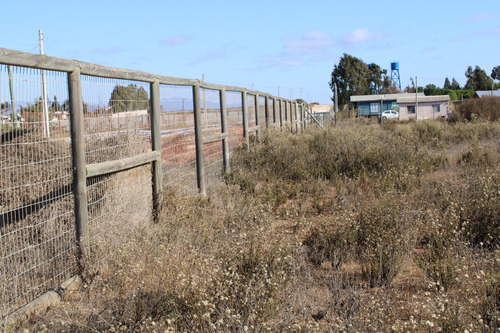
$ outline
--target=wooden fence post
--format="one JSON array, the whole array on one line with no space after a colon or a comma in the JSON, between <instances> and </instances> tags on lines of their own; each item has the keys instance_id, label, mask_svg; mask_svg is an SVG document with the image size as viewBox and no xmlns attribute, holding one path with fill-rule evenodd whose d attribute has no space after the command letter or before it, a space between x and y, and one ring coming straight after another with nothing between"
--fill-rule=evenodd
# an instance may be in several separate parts
<instances>
[{"instance_id":1,"label":"wooden fence post","mask_svg":"<svg viewBox=\"0 0 500 333\"><path fill-rule=\"evenodd\" d=\"M272 98L273 102L272 113L272 121L275 126L277 121L276 113L277 109L276 106L276 102L277 102L276 98Z\"/></svg>"},{"instance_id":2,"label":"wooden fence post","mask_svg":"<svg viewBox=\"0 0 500 333\"><path fill-rule=\"evenodd\" d=\"M259 94L255 94L254 96L255 114L256 128L257 126L256 134L256 138L257 142L261 143L261 130L259 126L261 125L260 113L259 102Z\"/></svg>"},{"instance_id":3,"label":"wooden fence post","mask_svg":"<svg viewBox=\"0 0 500 333\"><path fill-rule=\"evenodd\" d=\"M247 151L251 150L250 149L249 135L248 126L248 107L247 94L246 89L242 94L242 103L243 123L243 133Z\"/></svg>"},{"instance_id":4,"label":"wooden fence post","mask_svg":"<svg viewBox=\"0 0 500 333\"><path fill-rule=\"evenodd\" d=\"M80 70L79 68L68 74L69 101L70 105L71 140L73 171L73 186L75 217L75 224L78 253L80 260L89 248L89 234L88 217L86 175L85 146L84 142L85 136L85 130L83 112L83 103Z\"/></svg>"},{"instance_id":5,"label":"wooden fence post","mask_svg":"<svg viewBox=\"0 0 500 333\"><path fill-rule=\"evenodd\" d=\"M285 100L282 101L283 105L283 121L282 125L285 130L288 122L288 102Z\"/></svg>"},{"instance_id":6,"label":"wooden fence post","mask_svg":"<svg viewBox=\"0 0 500 333\"><path fill-rule=\"evenodd\" d=\"M281 131L283 131L284 127L284 115L283 102L280 98L279 101L279 113L280 120L279 118Z\"/></svg>"},{"instance_id":7,"label":"wooden fence post","mask_svg":"<svg viewBox=\"0 0 500 333\"><path fill-rule=\"evenodd\" d=\"M151 124L150 131L151 129L152 146L152 150L159 153L158 159L152 163L152 171L153 209L153 218L155 222L158 221L162 207L163 197L163 182L161 149L162 151L161 142L161 125L160 102L160 88L159 81L150 84L151 98L150 102L151 112L150 116Z\"/></svg>"},{"instance_id":8,"label":"wooden fence post","mask_svg":"<svg viewBox=\"0 0 500 333\"><path fill-rule=\"evenodd\" d=\"M297 105L297 102L293 101L292 100L293 108L293 114L295 121L294 120L295 133L299 133L300 132L299 121L299 113L298 111L299 109Z\"/></svg>"},{"instance_id":9,"label":"wooden fence post","mask_svg":"<svg viewBox=\"0 0 500 333\"><path fill-rule=\"evenodd\" d=\"M219 90L220 107L221 115L221 121L222 133L226 135L222 141L223 149L223 161L224 171L227 172L229 171L229 136L227 124L227 119L226 96L226 92L224 87L223 89Z\"/></svg>"},{"instance_id":10,"label":"wooden fence post","mask_svg":"<svg viewBox=\"0 0 500 333\"><path fill-rule=\"evenodd\" d=\"M269 110L270 112L269 103L269 97L267 94L265 97L265 125L267 130L269 127L269 121L270 115Z\"/></svg>"},{"instance_id":11,"label":"wooden fence post","mask_svg":"<svg viewBox=\"0 0 500 333\"><path fill-rule=\"evenodd\" d=\"M204 160L203 151L203 138L201 118L200 91L200 84L193 85L193 95L194 121L195 133L196 155L197 177L198 188L201 195L206 195L205 172Z\"/></svg>"},{"instance_id":12,"label":"wooden fence post","mask_svg":"<svg viewBox=\"0 0 500 333\"><path fill-rule=\"evenodd\" d=\"M291 101L287 101L287 106L288 108L287 113L289 118L288 120L290 128L290 132L293 133L294 127L293 121L294 123L292 108L293 105Z\"/></svg>"},{"instance_id":13,"label":"wooden fence post","mask_svg":"<svg viewBox=\"0 0 500 333\"><path fill-rule=\"evenodd\" d=\"M304 132L305 128L305 124L304 109L304 105L302 102L299 107L300 113L301 128Z\"/></svg>"}]
</instances>

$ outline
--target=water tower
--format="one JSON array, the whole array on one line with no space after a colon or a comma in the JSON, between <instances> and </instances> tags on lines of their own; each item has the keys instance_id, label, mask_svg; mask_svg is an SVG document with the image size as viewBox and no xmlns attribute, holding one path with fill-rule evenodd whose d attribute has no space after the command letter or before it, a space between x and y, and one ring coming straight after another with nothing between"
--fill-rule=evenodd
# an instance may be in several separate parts
<instances>
[{"instance_id":1,"label":"water tower","mask_svg":"<svg viewBox=\"0 0 500 333\"><path fill-rule=\"evenodd\" d=\"M401 90L401 85L399 69L399 62L392 62L391 65L391 80L398 89Z\"/></svg>"}]
</instances>

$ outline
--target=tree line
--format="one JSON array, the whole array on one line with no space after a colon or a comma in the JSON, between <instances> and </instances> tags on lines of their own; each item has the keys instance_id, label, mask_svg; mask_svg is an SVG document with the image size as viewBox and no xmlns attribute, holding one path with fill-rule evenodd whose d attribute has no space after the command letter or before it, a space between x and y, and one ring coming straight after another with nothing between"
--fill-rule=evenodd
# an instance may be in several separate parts
<instances>
[{"instance_id":1,"label":"tree line","mask_svg":"<svg viewBox=\"0 0 500 333\"><path fill-rule=\"evenodd\" d=\"M350 96L355 95L361 95L382 94L402 92L422 92L426 95L449 95L451 100L459 100L462 98L466 99L472 97L475 91L496 89L500 89L500 82L494 82L500 80L500 66L494 67L490 75L483 69L478 66L473 67L469 66L464 74L467 79L466 83L462 88L455 78L449 79L447 76L442 87L438 87L433 84L429 84L424 87L420 86L416 87L413 78L410 78L411 85L407 86L401 91L393 84L387 70L383 69L378 65L374 63L367 64L362 60L348 54L343 54L338 63L334 65L329 86L335 95L335 85L337 86L338 102L342 106L350 103Z\"/></svg>"}]
</instances>

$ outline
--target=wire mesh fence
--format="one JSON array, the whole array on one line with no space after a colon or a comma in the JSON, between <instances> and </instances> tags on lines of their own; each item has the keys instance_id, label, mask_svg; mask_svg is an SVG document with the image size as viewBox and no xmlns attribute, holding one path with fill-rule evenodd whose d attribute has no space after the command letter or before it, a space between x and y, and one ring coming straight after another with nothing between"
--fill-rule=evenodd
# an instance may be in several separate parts
<instances>
[{"instance_id":1,"label":"wire mesh fence","mask_svg":"<svg viewBox=\"0 0 500 333\"><path fill-rule=\"evenodd\" d=\"M247 140L253 142L268 127L290 125L292 102L239 88L214 85L193 80L161 77L146 73L115 69L61 59L32 55L1 49L0 58L0 110L1 114L0 175L0 319L5 319L18 309L77 274L81 248L89 246L90 252L104 251L113 241L133 232L134 227L150 221L154 218L158 195L162 188L172 188L186 195L196 195L212 188L219 183L233 151Z\"/></svg>"},{"instance_id":2,"label":"wire mesh fence","mask_svg":"<svg viewBox=\"0 0 500 333\"><path fill-rule=\"evenodd\" d=\"M71 154L68 125L59 121L58 114L66 114L68 107L58 102L68 100L66 73L50 71L44 71L45 95L54 97L49 100L43 98L42 71L28 68L0 65L0 102L2 106L2 118L0 152L0 296L1 303L0 318L4 316L67 279L76 273L75 254L75 240L72 185Z\"/></svg>"},{"instance_id":3,"label":"wire mesh fence","mask_svg":"<svg viewBox=\"0 0 500 333\"><path fill-rule=\"evenodd\" d=\"M258 99L258 101L257 101L259 116L258 114L259 120L259 124L263 129L267 128L267 124L269 120L266 113L265 100L266 100L264 96L260 96L259 94Z\"/></svg>"},{"instance_id":4,"label":"wire mesh fence","mask_svg":"<svg viewBox=\"0 0 500 333\"><path fill-rule=\"evenodd\" d=\"M82 75L82 93L84 109L85 143L85 155L87 164L93 164L119 160L151 151L151 130L149 91L149 85L143 82L97 77ZM114 231L123 230L123 216L127 216L132 221L138 220L133 213L142 211L144 217L149 216L151 211L150 204L143 202L143 198L151 197L151 180L136 184L128 171L122 173L92 177L87 180L88 200L89 229L92 249L96 249L97 244L102 237L108 238ZM132 211L127 207L134 206ZM120 228L116 227L121 224Z\"/></svg>"},{"instance_id":5,"label":"wire mesh fence","mask_svg":"<svg viewBox=\"0 0 500 333\"><path fill-rule=\"evenodd\" d=\"M161 85L160 88L161 145L162 149L161 154L163 170L163 184L167 187L175 187L182 193L186 195L193 195L197 193L197 189L195 128L193 102L193 94L192 87L167 85Z\"/></svg>"},{"instance_id":6,"label":"wire mesh fence","mask_svg":"<svg viewBox=\"0 0 500 333\"><path fill-rule=\"evenodd\" d=\"M243 116L242 97L242 93L233 91L226 91L227 115L227 130L228 138L229 154L231 155L234 149L238 146L244 141L243 124Z\"/></svg>"}]
</instances>

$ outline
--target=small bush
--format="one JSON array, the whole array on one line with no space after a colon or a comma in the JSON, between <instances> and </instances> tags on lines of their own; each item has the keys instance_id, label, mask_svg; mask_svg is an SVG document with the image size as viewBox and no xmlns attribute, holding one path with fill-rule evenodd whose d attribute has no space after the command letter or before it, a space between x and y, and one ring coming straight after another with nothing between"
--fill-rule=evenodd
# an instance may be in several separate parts
<instances>
[{"instance_id":1,"label":"small bush","mask_svg":"<svg viewBox=\"0 0 500 333\"><path fill-rule=\"evenodd\" d=\"M424 252L416 254L416 262L420 267L434 282L438 290L447 290L454 282L456 275L456 264L453 258L454 254L453 246L450 244L451 240L438 233L432 233L428 239L428 243L425 247Z\"/></svg>"},{"instance_id":2,"label":"small bush","mask_svg":"<svg viewBox=\"0 0 500 333\"><path fill-rule=\"evenodd\" d=\"M403 206L399 204L395 197L390 196L379 200L367 203L361 208L356 220L357 227L356 234L356 244L359 254L363 273L371 286L389 285L400 270L402 261L412 248L413 244L414 231L408 217L405 213Z\"/></svg>"},{"instance_id":3,"label":"small bush","mask_svg":"<svg viewBox=\"0 0 500 333\"><path fill-rule=\"evenodd\" d=\"M318 223L312 227L303 243L308 249L308 257L311 262L316 265L320 265L327 261L331 263L334 268L339 268L348 258L350 250L353 244L353 235L350 226L343 225L339 225L326 221L322 223Z\"/></svg>"},{"instance_id":4,"label":"small bush","mask_svg":"<svg viewBox=\"0 0 500 333\"><path fill-rule=\"evenodd\" d=\"M480 307L480 313L485 325L485 332L494 332L495 328L500 327L500 276L497 274L489 278L486 282L485 288L485 292Z\"/></svg>"},{"instance_id":5,"label":"small bush","mask_svg":"<svg viewBox=\"0 0 500 333\"><path fill-rule=\"evenodd\" d=\"M461 207L461 219L464 232L468 240L475 246L486 246L490 248L497 248L500 243L500 176L496 168L488 169L484 171L472 174L468 177L467 190L463 198L463 207Z\"/></svg>"},{"instance_id":6,"label":"small bush","mask_svg":"<svg viewBox=\"0 0 500 333\"><path fill-rule=\"evenodd\" d=\"M500 98L496 97L492 97L484 96L486 97L468 99L461 104L456 107L458 111L465 120L471 121L477 119L484 119L490 121L496 121L500 119Z\"/></svg>"}]
</instances>

